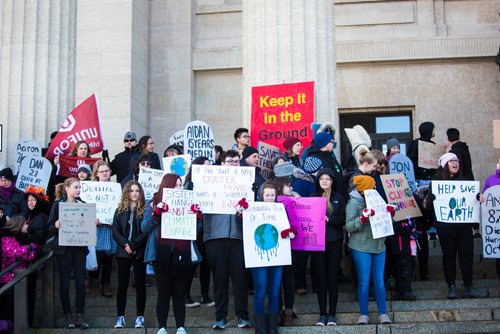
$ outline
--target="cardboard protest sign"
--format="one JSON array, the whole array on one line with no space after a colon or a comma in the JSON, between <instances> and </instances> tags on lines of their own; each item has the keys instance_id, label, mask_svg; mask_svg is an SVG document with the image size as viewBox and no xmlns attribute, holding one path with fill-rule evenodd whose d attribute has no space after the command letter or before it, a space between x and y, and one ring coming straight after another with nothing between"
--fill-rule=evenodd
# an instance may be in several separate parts
<instances>
[{"instance_id":1,"label":"cardboard protest sign","mask_svg":"<svg viewBox=\"0 0 500 334\"><path fill-rule=\"evenodd\" d=\"M481 206L481 216L483 244L483 256L486 258L500 258L500 184L487 189L484 193L485 201Z\"/></svg>"},{"instance_id":2,"label":"cardboard protest sign","mask_svg":"<svg viewBox=\"0 0 500 334\"><path fill-rule=\"evenodd\" d=\"M215 144L213 132L211 128L207 123L198 120L190 122L186 126L184 132L184 151L191 156L191 160L194 160L195 158L203 156L208 158L212 165L215 161Z\"/></svg>"},{"instance_id":3,"label":"cardboard protest sign","mask_svg":"<svg viewBox=\"0 0 500 334\"><path fill-rule=\"evenodd\" d=\"M398 174L402 173L406 179L412 193L416 191L416 183L414 169L412 161L406 156L400 153L393 155L389 161L388 165L390 174Z\"/></svg>"},{"instance_id":4,"label":"cardboard protest sign","mask_svg":"<svg viewBox=\"0 0 500 334\"><path fill-rule=\"evenodd\" d=\"M366 204L366 207L375 211L375 215L369 218L372 232L373 238L376 239L389 236L394 235L392 215L386 209L387 204L376 190L370 189L364 191Z\"/></svg>"},{"instance_id":5,"label":"cardboard protest sign","mask_svg":"<svg viewBox=\"0 0 500 334\"><path fill-rule=\"evenodd\" d=\"M258 142L259 161L258 165L261 169L261 175L267 180L271 179L272 174L273 170L272 163L273 158L280 154L279 148L269 144L262 142Z\"/></svg>"},{"instance_id":6,"label":"cardboard protest sign","mask_svg":"<svg viewBox=\"0 0 500 334\"><path fill-rule=\"evenodd\" d=\"M255 167L226 166L192 165L192 179L194 186L195 195L202 211L205 213L236 214L235 207L240 199L245 198L249 201L254 201L254 193L252 190L252 185L255 180Z\"/></svg>"},{"instance_id":7,"label":"cardboard protest sign","mask_svg":"<svg viewBox=\"0 0 500 334\"><path fill-rule=\"evenodd\" d=\"M175 133L169 138L169 144L172 145L176 145L183 146L184 136L184 130L180 130Z\"/></svg>"},{"instance_id":8,"label":"cardboard protest sign","mask_svg":"<svg viewBox=\"0 0 500 334\"><path fill-rule=\"evenodd\" d=\"M139 171L138 181L141 185L144 191L146 202L153 198L154 194L158 191L161 181L166 172L162 170L153 169L151 168L141 167Z\"/></svg>"},{"instance_id":9,"label":"cardboard protest sign","mask_svg":"<svg viewBox=\"0 0 500 334\"><path fill-rule=\"evenodd\" d=\"M383 187L389 204L396 206L394 220L399 221L414 217L420 217L422 214L416 202L412 192L408 184L404 174L392 174L388 175L380 175Z\"/></svg>"},{"instance_id":10,"label":"cardboard protest sign","mask_svg":"<svg viewBox=\"0 0 500 334\"><path fill-rule=\"evenodd\" d=\"M246 210L243 211L243 241L245 264L246 268L277 266L287 265L291 265L291 252L290 239L286 238L281 238L281 232L289 227L287 214L282 203L251 202Z\"/></svg>"},{"instance_id":11,"label":"cardboard protest sign","mask_svg":"<svg viewBox=\"0 0 500 334\"><path fill-rule=\"evenodd\" d=\"M297 230L297 236L291 242L291 246L293 250L317 251L325 251L326 229L325 221L326 213L326 197L299 197L279 196L277 201L284 204L289 218L290 226Z\"/></svg>"},{"instance_id":12,"label":"cardboard protest sign","mask_svg":"<svg viewBox=\"0 0 500 334\"><path fill-rule=\"evenodd\" d=\"M297 137L304 143L310 143L314 135L309 125L314 121L314 82L302 82L300 83L283 84L264 86L252 87L251 143L253 147L257 147L258 142L264 142L277 147L281 147L285 139L289 137Z\"/></svg>"},{"instance_id":13,"label":"cardboard protest sign","mask_svg":"<svg viewBox=\"0 0 500 334\"><path fill-rule=\"evenodd\" d=\"M23 191L30 185L44 188L46 191L51 176L52 170L52 164L46 159L42 157L38 156L28 156L23 159L19 170L16 182L16 188Z\"/></svg>"},{"instance_id":14,"label":"cardboard protest sign","mask_svg":"<svg viewBox=\"0 0 500 334\"><path fill-rule=\"evenodd\" d=\"M115 212L120 202L122 193L121 184L114 182L81 181L81 187L80 198L87 203L96 203L96 217L100 222L102 224L112 224Z\"/></svg>"},{"instance_id":15,"label":"cardboard protest sign","mask_svg":"<svg viewBox=\"0 0 500 334\"><path fill-rule=\"evenodd\" d=\"M60 227L58 230L58 238L59 246L96 246L96 227L95 223L96 219L96 205L92 203L76 203L60 202L59 207L59 219Z\"/></svg>"},{"instance_id":16,"label":"cardboard protest sign","mask_svg":"<svg viewBox=\"0 0 500 334\"><path fill-rule=\"evenodd\" d=\"M183 184L188 173L191 162L191 158L189 154L180 155L171 157L163 157L163 167L165 172L175 174L181 177Z\"/></svg>"},{"instance_id":17,"label":"cardboard protest sign","mask_svg":"<svg viewBox=\"0 0 500 334\"><path fill-rule=\"evenodd\" d=\"M494 148L499 149L500 149L500 120L493 120L493 144Z\"/></svg>"},{"instance_id":18,"label":"cardboard protest sign","mask_svg":"<svg viewBox=\"0 0 500 334\"><path fill-rule=\"evenodd\" d=\"M432 194L434 194L436 198L433 203L434 208L437 221L449 223L466 223L479 222L480 203L476 198L477 194L480 192L479 181L432 181Z\"/></svg>"},{"instance_id":19,"label":"cardboard protest sign","mask_svg":"<svg viewBox=\"0 0 500 334\"><path fill-rule=\"evenodd\" d=\"M439 166L438 161L441 156L446 152L446 146L441 145L423 141L419 139L418 144L418 166L422 168L431 169L437 169Z\"/></svg>"},{"instance_id":20,"label":"cardboard protest sign","mask_svg":"<svg viewBox=\"0 0 500 334\"><path fill-rule=\"evenodd\" d=\"M22 161L25 157L30 156L40 157L42 149L39 143L32 139L20 139L16 144L16 162L14 166L14 174L18 175Z\"/></svg>"},{"instance_id":21,"label":"cardboard protest sign","mask_svg":"<svg viewBox=\"0 0 500 334\"><path fill-rule=\"evenodd\" d=\"M191 211L191 206L194 202L194 192L192 191L180 189L163 189L163 195L162 199L169 207L169 211L161 215L161 238L185 240L196 240L197 234L197 225L196 214Z\"/></svg>"},{"instance_id":22,"label":"cardboard protest sign","mask_svg":"<svg viewBox=\"0 0 500 334\"><path fill-rule=\"evenodd\" d=\"M71 156L59 156L59 163L56 175L67 177L77 177L77 173L78 169L81 164L86 164L92 166L96 162L102 159L98 158L83 157Z\"/></svg>"}]
</instances>

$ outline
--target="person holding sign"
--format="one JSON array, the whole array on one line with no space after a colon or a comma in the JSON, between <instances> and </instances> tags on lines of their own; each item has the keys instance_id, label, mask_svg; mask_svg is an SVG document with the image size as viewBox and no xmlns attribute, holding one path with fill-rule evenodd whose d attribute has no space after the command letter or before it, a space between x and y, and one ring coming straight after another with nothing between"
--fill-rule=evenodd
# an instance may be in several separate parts
<instances>
[{"instance_id":1,"label":"person holding sign","mask_svg":"<svg viewBox=\"0 0 500 334\"><path fill-rule=\"evenodd\" d=\"M392 322L386 313L386 293L384 283L385 251L385 237L374 239L370 223L370 217L376 214L374 210L366 208L366 204L363 191L375 188L375 180L370 176L362 175L358 175L353 178L353 183L355 187L350 193L350 199L346 207L346 222L345 229L349 234L349 240L348 245L351 249L358 276L358 301L360 309L360 314L357 321L358 325L369 324L368 307L368 297L370 281L370 276L372 280L375 293L375 297L379 314L378 321L381 324L388 324Z\"/></svg>"},{"instance_id":2,"label":"person holding sign","mask_svg":"<svg viewBox=\"0 0 500 334\"><path fill-rule=\"evenodd\" d=\"M149 155L144 154L138 157L133 165L133 167L131 171L120 183L122 187L123 188L127 182L132 181L130 180L138 181L139 177L140 169L143 168L151 168L152 164Z\"/></svg>"},{"instance_id":3,"label":"person holding sign","mask_svg":"<svg viewBox=\"0 0 500 334\"><path fill-rule=\"evenodd\" d=\"M28 210L25 202L23 196L23 192L22 192L15 188L15 181L16 179L11 168L5 168L0 171L0 206L3 207L5 216L9 218L14 215L19 215L26 216Z\"/></svg>"},{"instance_id":4,"label":"person holding sign","mask_svg":"<svg viewBox=\"0 0 500 334\"><path fill-rule=\"evenodd\" d=\"M424 122L420 124L419 129L420 137L412 141L409 145L407 151L407 156L412 162L414 166L415 176L418 186L422 186L429 183L433 179L435 178L436 173L436 169L432 168L425 168L419 167L419 154L421 154L419 151L419 141L423 141L429 143L436 144L432 139L435 135L434 129L435 127L434 123L430 122Z\"/></svg>"},{"instance_id":5,"label":"person holding sign","mask_svg":"<svg viewBox=\"0 0 500 334\"><path fill-rule=\"evenodd\" d=\"M327 197L325 218L326 226L326 240L324 252L311 252L311 267L316 278L317 290L317 295L320 312L320 318L316 325L319 326L336 326L336 315L338 296L339 273L342 256L343 232L343 227L345 224L345 202L343 196L334 190L335 173L329 169L323 169L317 173L315 182L316 190L311 196L316 197ZM329 308L327 313L327 292L328 290Z\"/></svg>"},{"instance_id":6,"label":"person holding sign","mask_svg":"<svg viewBox=\"0 0 500 334\"><path fill-rule=\"evenodd\" d=\"M185 297L188 281L191 276L192 265L191 254L191 241L187 240L165 239L161 237L161 215L169 210L168 204L162 202L163 190L166 188L182 189L182 179L177 174L164 174L158 190L154 195L150 202L147 203L141 227L142 231L149 234L145 251L144 262L148 263L152 262L156 278L156 284L158 297L156 307L156 314L159 327L157 334L166 334L167 322L169 311L170 299L172 299L174 315L177 329L177 334L186 334L184 327L185 321Z\"/></svg>"},{"instance_id":7,"label":"person holding sign","mask_svg":"<svg viewBox=\"0 0 500 334\"><path fill-rule=\"evenodd\" d=\"M489 188L498 185L500 185L500 158L499 158L496 164L496 173L486 178L485 185L484 183L483 193ZM500 258L496 258L495 260L496 264L496 269L497 275L500 281Z\"/></svg>"},{"instance_id":8,"label":"person holding sign","mask_svg":"<svg viewBox=\"0 0 500 334\"><path fill-rule=\"evenodd\" d=\"M455 280L456 278L456 258L458 253L459 264L461 269L464 286L464 292L463 296L466 298L481 298L486 296L472 287L474 246L472 224L468 223L440 222L436 220L436 213L433 205L429 203L425 203L426 207L434 212L434 219L436 226L439 239L443 254L443 268L446 282L449 288L447 299L457 299L457 293ZM453 153L445 153L438 159L439 167L437 173L436 180L457 181L463 181L467 180L460 174L460 163L457 156ZM429 185L429 194L428 198L432 201L436 200L436 195L432 191L432 185ZM484 202L484 198L479 192L476 197L479 202Z\"/></svg>"},{"instance_id":9,"label":"person holding sign","mask_svg":"<svg viewBox=\"0 0 500 334\"><path fill-rule=\"evenodd\" d=\"M125 318L124 318L131 267L133 266L136 292L136 313L135 328L144 328L144 315L146 300L146 265L144 262L144 250L148 235L141 230L141 224L143 217L145 206L145 199L144 192L140 184L136 181L129 181L124 187L120 203L115 212L112 227L113 237L118 245L116 253L118 272L117 313L117 320L114 328L123 328L125 325Z\"/></svg>"},{"instance_id":10,"label":"person holding sign","mask_svg":"<svg viewBox=\"0 0 500 334\"><path fill-rule=\"evenodd\" d=\"M58 237L58 230L61 225L59 221L59 203L65 202L74 203L82 203L79 197L80 193L80 183L78 179L74 178L68 178L63 183L56 185L56 200L52 207L48 222L48 228L49 238L53 236L54 252L59 268L59 293L62 306L65 317L65 328L70 329L77 327L84 329L91 327L83 318L85 303L85 287L86 265L86 257L88 253L88 247L82 246L59 246ZM69 295L70 279L71 272L73 272L75 283L76 322L72 315Z\"/></svg>"}]
</instances>

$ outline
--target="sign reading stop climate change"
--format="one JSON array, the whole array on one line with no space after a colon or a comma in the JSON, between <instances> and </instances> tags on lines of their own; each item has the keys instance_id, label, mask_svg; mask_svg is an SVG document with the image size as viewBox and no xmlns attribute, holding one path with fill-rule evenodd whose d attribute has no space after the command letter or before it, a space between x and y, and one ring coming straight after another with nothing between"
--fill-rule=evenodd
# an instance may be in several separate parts
<instances>
[{"instance_id":1,"label":"sign reading stop climate change","mask_svg":"<svg viewBox=\"0 0 500 334\"><path fill-rule=\"evenodd\" d=\"M253 87L252 92L251 140L252 146L256 147L259 141L281 148L285 139L289 137L297 137L304 143L310 143L313 138L313 134L310 125L314 120L314 82L301 82L303 83L284 84Z\"/></svg>"}]
</instances>

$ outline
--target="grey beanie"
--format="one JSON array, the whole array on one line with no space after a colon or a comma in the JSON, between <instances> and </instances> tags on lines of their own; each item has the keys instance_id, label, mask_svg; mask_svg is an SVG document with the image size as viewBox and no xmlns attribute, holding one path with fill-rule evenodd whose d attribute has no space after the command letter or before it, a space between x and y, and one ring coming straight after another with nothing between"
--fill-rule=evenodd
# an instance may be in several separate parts
<instances>
[{"instance_id":1,"label":"grey beanie","mask_svg":"<svg viewBox=\"0 0 500 334\"><path fill-rule=\"evenodd\" d=\"M398 146L396 147L400 147L400 143L399 142L396 138L392 137L390 137L387 141L386 146L387 144L387 150L389 150L393 147Z\"/></svg>"},{"instance_id":2,"label":"grey beanie","mask_svg":"<svg viewBox=\"0 0 500 334\"><path fill-rule=\"evenodd\" d=\"M291 176L295 167L292 162L288 161L287 162L281 163L274 166L273 171L275 176L278 177L284 177Z\"/></svg>"}]
</instances>

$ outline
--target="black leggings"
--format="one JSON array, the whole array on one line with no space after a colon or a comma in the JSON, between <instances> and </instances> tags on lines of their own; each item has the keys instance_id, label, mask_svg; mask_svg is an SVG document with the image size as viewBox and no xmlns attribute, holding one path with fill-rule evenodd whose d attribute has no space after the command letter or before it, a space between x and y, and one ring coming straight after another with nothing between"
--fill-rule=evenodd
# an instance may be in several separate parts
<instances>
[{"instance_id":1,"label":"black leggings","mask_svg":"<svg viewBox=\"0 0 500 334\"><path fill-rule=\"evenodd\" d=\"M75 295L76 313L84 314L85 304L85 287L86 265L86 258L88 251L88 247L64 247L65 254L57 254L56 257L58 263L59 269L60 290L59 293L64 314L72 313L71 308L69 295L70 281L70 275L73 271L75 283Z\"/></svg>"},{"instance_id":2,"label":"black leggings","mask_svg":"<svg viewBox=\"0 0 500 334\"><path fill-rule=\"evenodd\" d=\"M117 305L117 316L124 316L127 300L127 291L129 283L131 266L133 265L134 271L136 295L136 316L144 316L144 313L146 301L146 289L145 285L146 271L146 264L144 263L142 258L138 259L134 256L133 258L117 258L118 276Z\"/></svg>"},{"instance_id":3,"label":"black leggings","mask_svg":"<svg viewBox=\"0 0 500 334\"><path fill-rule=\"evenodd\" d=\"M156 276L157 297L156 312L159 328L167 327L167 322L169 311L170 298L172 297L174 315L177 328L184 327L185 319L185 295L188 283L188 277L185 277L176 275L176 269L162 267L162 266L155 262L154 264L155 278Z\"/></svg>"}]
</instances>

